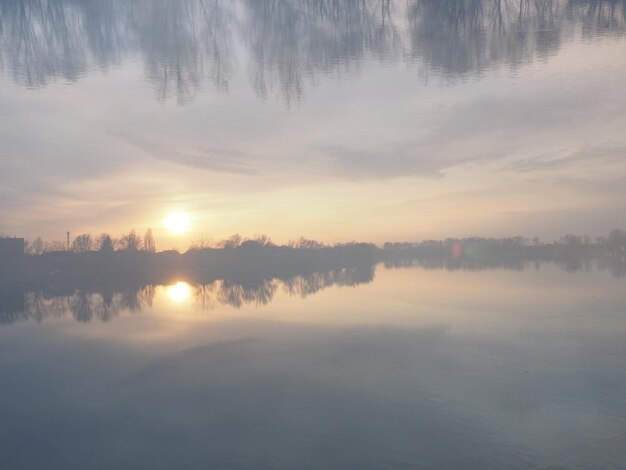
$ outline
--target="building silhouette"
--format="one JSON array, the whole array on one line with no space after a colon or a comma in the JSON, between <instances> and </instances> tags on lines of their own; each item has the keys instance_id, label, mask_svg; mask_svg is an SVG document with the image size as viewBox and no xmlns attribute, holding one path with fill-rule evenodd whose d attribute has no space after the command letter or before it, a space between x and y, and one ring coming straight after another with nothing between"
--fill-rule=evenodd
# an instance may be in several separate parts
<instances>
[{"instance_id":1,"label":"building silhouette","mask_svg":"<svg viewBox=\"0 0 626 470\"><path fill-rule=\"evenodd\" d=\"M24 257L25 240L22 238L0 238L0 278L13 277L21 274L24 263Z\"/></svg>"}]
</instances>

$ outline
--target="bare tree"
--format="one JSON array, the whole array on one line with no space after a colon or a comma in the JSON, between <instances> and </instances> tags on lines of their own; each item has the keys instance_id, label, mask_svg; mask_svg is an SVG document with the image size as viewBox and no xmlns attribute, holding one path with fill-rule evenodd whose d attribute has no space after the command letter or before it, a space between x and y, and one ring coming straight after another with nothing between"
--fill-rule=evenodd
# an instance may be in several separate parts
<instances>
[{"instance_id":1,"label":"bare tree","mask_svg":"<svg viewBox=\"0 0 626 470\"><path fill-rule=\"evenodd\" d=\"M191 250L200 250L212 248L216 245L212 236L206 234L202 234L196 238L190 247Z\"/></svg>"},{"instance_id":2,"label":"bare tree","mask_svg":"<svg viewBox=\"0 0 626 470\"><path fill-rule=\"evenodd\" d=\"M44 252L62 252L67 251L67 243L63 241L57 240L51 242L46 244Z\"/></svg>"},{"instance_id":3,"label":"bare tree","mask_svg":"<svg viewBox=\"0 0 626 470\"><path fill-rule=\"evenodd\" d=\"M156 251L156 245L152 230L151 228L148 228L145 233L144 238L143 246L144 250L151 253L155 253Z\"/></svg>"},{"instance_id":4,"label":"bare tree","mask_svg":"<svg viewBox=\"0 0 626 470\"><path fill-rule=\"evenodd\" d=\"M92 238L90 234L83 234L76 237L73 241L71 247L71 251L79 253L84 252L92 251L94 243Z\"/></svg>"},{"instance_id":5,"label":"bare tree","mask_svg":"<svg viewBox=\"0 0 626 470\"><path fill-rule=\"evenodd\" d=\"M326 247L323 243L313 240L308 239L301 237L297 240L293 241L293 240L288 243L290 248L313 249L320 249Z\"/></svg>"},{"instance_id":6,"label":"bare tree","mask_svg":"<svg viewBox=\"0 0 626 470\"><path fill-rule=\"evenodd\" d=\"M220 242L219 245L222 248L235 248L241 245L242 241L242 237L238 234L234 234L227 239Z\"/></svg>"},{"instance_id":7,"label":"bare tree","mask_svg":"<svg viewBox=\"0 0 626 470\"><path fill-rule=\"evenodd\" d=\"M28 250L29 254L39 255L46 251L46 244L39 235L33 242L28 245Z\"/></svg>"},{"instance_id":8,"label":"bare tree","mask_svg":"<svg viewBox=\"0 0 626 470\"><path fill-rule=\"evenodd\" d=\"M133 228L127 235L123 235L120 240L120 249L128 251L138 251L141 249L142 243L140 236L137 235L135 230Z\"/></svg>"},{"instance_id":9,"label":"bare tree","mask_svg":"<svg viewBox=\"0 0 626 470\"><path fill-rule=\"evenodd\" d=\"M114 250L114 242L108 233L102 233L98 238L96 244L98 250L102 253L112 253Z\"/></svg>"}]
</instances>

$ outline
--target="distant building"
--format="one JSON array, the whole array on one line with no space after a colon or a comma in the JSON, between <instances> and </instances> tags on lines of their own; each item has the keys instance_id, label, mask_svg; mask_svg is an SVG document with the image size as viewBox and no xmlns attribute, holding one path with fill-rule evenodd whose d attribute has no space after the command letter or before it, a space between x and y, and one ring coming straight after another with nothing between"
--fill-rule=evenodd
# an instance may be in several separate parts
<instances>
[{"instance_id":1,"label":"distant building","mask_svg":"<svg viewBox=\"0 0 626 470\"><path fill-rule=\"evenodd\" d=\"M21 272L22 267L24 263L24 258L25 240L22 238L0 238L0 275L4 277L8 276L17 275Z\"/></svg>"},{"instance_id":2,"label":"distant building","mask_svg":"<svg viewBox=\"0 0 626 470\"><path fill-rule=\"evenodd\" d=\"M0 260L19 260L23 259L24 255L25 241L23 238L0 238Z\"/></svg>"}]
</instances>

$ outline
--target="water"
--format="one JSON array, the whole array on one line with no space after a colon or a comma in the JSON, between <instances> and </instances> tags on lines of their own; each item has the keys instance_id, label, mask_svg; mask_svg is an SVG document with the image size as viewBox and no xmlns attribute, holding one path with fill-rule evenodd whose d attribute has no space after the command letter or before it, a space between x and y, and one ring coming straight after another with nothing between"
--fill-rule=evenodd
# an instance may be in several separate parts
<instances>
[{"instance_id":1,"label":"water","mask_svg":"<svg viewBox=\"0 0 626 470\"><path fill-rule=\"evenodd\" d=\"M623 280L595 270L567 272L548 264L525 270L448 271L418 268L390 269L378 265L373 281L316 283L314 277L267 281L261 288L216 281L208 286L194 286L180 280L168 286L143 287L139 292L81 293L60 297L26 294L26 309L31 315L6 317L0 332L0 400L1 468L544 468L620 468L626 458L624 443L626 436L626 355Z\"/></svg>"},{"instance_id":2,"label":"water","mask_svg":"<svg viewBox=\"0 0 626 470\"><path fill-rule=\"evenodd\" d=\"M52 250L64 250L67 236L151 232L158 251L224 239L232 234L267 234L280 245L302 236L330 244L355 240L379 244L456 237L538 237L549 241L570 233L590 236L575 246L519 250L520 243L482 245L443 254L436 250L420 262L377 253L358 261L359 250L245 249L187 255L57 253L29 257L25 279L12 280L14 264L0 258L0 469L555 469L626 469L626 260L616 241L610 253L590 248L590 241L626 223L626 2L615 0L0 0L0 234L45 239Z\"/></svg>"}]
</instances>

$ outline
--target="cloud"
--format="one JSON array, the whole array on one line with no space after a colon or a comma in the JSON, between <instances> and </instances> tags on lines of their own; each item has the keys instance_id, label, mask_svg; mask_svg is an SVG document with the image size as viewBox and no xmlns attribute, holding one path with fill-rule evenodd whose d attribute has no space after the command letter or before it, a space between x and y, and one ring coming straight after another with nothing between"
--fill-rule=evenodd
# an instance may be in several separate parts
<instances>
[{"instance_id":1,"label":"cloud","mask_svg":"<svg viewBox=\"0 0 626 470\"><path fill-rule=\"evenodd\" d=\"M244 152L236 150L212 147L201 144L188 143L183 148L179 142L166 139L149 138L139 133L132 134L128 132L108 132L113 137L138 149L146 156L171 163L198 169L247 175L257 174L259 170L253 166L254 160Z\"/></svg>"},{"instance_id":2,"label":"cloud","mask_svg":"<svg viewBox=\"0 0 626 470\"><path fill-rule=\"evenodd\" d=\"M560 171L573 169L581 167L590 167L622 165L626 164L626 145L620 142L615 142L608 144L600 144L587 148L582 148L562 156L543 155L525 159L517 160L504 167L505 170L522 173L526 173Z\"/></svg>"}]
</instances>

